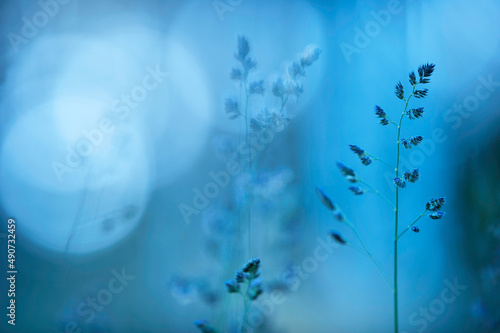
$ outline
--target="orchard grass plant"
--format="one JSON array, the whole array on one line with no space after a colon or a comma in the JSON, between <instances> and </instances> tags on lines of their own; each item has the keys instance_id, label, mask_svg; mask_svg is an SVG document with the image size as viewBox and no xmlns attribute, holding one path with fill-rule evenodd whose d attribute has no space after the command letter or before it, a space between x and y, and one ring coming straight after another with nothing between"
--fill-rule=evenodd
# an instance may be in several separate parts
<instances>
[{"instance_id":1,"label":"orchard grass plant","mask_svg":"<svg viewBox=\"0 0 500 333\"><path fill-rule=\"evenodd\" d=\"M445 197L431 198L427 203L422 204L422 213L405 227L401 228L400 223L402 218L407 219L400 205L400 192L412 184L417 182L420 177L420 169L400 170L400 157L402 153L402 149L407 150L419 145L424 139L421 135L402 137L403 120L410 122L417 121L424 116L424 107L409 108L411 98L421 99L428 95L428 89L423 87L429 83L435 68L434 64L427 63L419 66L417 73L413 72L409 73L409 81L411 88L409 93L405 93L402 82L398 82L395 87L395 95L403 103L403 111L399 114L399 118L395 121L379 106L375 105L375 114L382 126L395 126L397 130L396 139L396 160L395 166L355 145L350 145L350 150L358 156L362 165L369 166L376 161L384 164L394 170L393 186L395 187L395 197L393 202L362 179L353 169L339 162L336 164L342 174L351 185L348 189L356 196L371 192L382 198L394 213L394 253L393 280L391 281L367 246L354 224L342 212L339 206L320 188L316 188L316 192L323 205L331 212L336 220L350 228L357 239L356 243L351 242L335 231L330 232L331 237L338 243L342 245L347 245L359 251L373 261L393 293L394 311L394 332L398 333L398 243L409 230L417 234L421 229L415 224L426 215L433 220L440 220L446 214L440 210L445 203Z\"/></svg>"},{"instance_id":2,"label":"orchard grass plant","mask_svg":"<svg viewBox=\"0 0 500 333\"><path fill-rule=\"evenodd\" d=\"M244 306L243 320L241 330L242 333L246 333L248 330L248 316L252 300L254 301L263 293L262 280L260 276L260 259L254 258L247 261L245 265L241 269L236 272L234 279L230 279L225 282L225 285L228 293L233 294L237 294L241 296L243 300ZM214 328L205 320L195 320L194 325L199 328L202 333L218 333L219 331Z\"/></svg>"},{"instance_id":3,"label":"orchard grass plant","mask_svg":"<svg viewBox=\"0 0 500 333\"><path fill-rule=\"evenodd\" d=\"M304 83L306 76L306 72L319 58L322 51L317 47L312 45L307 47L292 61L287 63L283 72L269 80L263 79L256 74L258 63L253 56L249 39L241 35L237 37L236 49L233 55L235 62L229 73L229 79L235 84L233 95L224 99L224 111L228 119L237 123L242 128L238 144L239 162L242 168L242 174L248 178L239 189L243 193L241 200L235 204L241 210L238 229L239 244L244 244L241 230L246 231L248 258L253 251L252 231L252 206L256 196L254 193L259 183L260 167L263 162L269 143L269 138L284 130L289 123L290 117L287 111L287 106L292 102L298 102L304 91ZM260 259L254 258L247 261L243 267L237 271L233 279L226 280L225 284L228 294L238 295L242 298L243 310L241 333L249 332L248 316L252 304L263 292L262 280L260 276ZM194 325L203 333L215 333L221 332L205 320L195 320ZM266 142L265 147L259 147L262 142ZM237 249L229 249L237 254Z\"/></svg>"},{"instance_id":4,"label":"orchard grass plant","mask_svg":"<svg viewBox=\"0 0 500 333\"><path fill-rule=\"evenodd\" d=\"M229 79L237 85L237 93L224 100L224 110L228 120L241 121L243 128L244 139L238 146L248 151L247 161L242 161L244 165L243 170L253 183L258 175L258 164L262 162L267 148L262 152L255 148L258 142L265 142L270 133L277 133L282 131L289 122L289 116L286 111L287 103L293 100L298 101L304 90L303 80L306 76L306 70L318 60L322 51L318 47L312 46L306 48L299 57L288 65L283 73L270 82L256 76L258 62L253 58L249 41L245 36L239 35L237 39L236 52L234 53L235 65L229 73ZM250 190L247 194L246 208L244 207L248 238L247 242L249 257L252 250L252 205L254 198L250 185Z\"/></svg>"}]
</instances>

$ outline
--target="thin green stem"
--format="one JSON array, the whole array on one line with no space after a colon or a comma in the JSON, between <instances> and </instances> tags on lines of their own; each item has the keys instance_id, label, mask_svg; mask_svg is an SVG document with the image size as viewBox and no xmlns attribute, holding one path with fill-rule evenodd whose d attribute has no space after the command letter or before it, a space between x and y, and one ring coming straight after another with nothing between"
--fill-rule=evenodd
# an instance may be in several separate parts
<instances>
[{"instance_id":1,"label":"thin green stem","mask_svg":"<svg viewBox=\"0 0 500 333\"><path fill-rule=\"evenodd\" d=\"M375 160L379 161L385 164L390 168L393 170L395 170L394 166L382 159L376 156L369 154L368 155L370 156Z\"/></svg>"},{"instance_id":2,"label":"thin green stem","mask_svg":"<svg viewBox=\"0 0 500 333\"><path fill-rule=\"evenodd\" d=\"M244 294L240 292L244 298L244 312L243 316L242 333L246 333L247 332L248 324L248 318L251 302L249 293L251 285L252 280L251 276L248 280L246 290Z\"/></svg>"},{"instance_id":3,"label":"thin green stem","mask_svg":"<svg viewBox=\"0 0 500 333\"><path fill-rule=\"evenodd\" d=\"M393 121L392 120L387 114L386 117L388 119L389 123L391 123L395 125L396 126L398 125Z\"/></svg>"},{"instance_id":4,"label":"thin green stem","mask_svg":"<svg viewBox=\"0 0 500 333\"><path fill-rule=\"evenodd\" d=\"M244 320L242 327L242 333L246 333L247 331L248 322L248 318L250 306L250 300L246 297L244 300L244 308L245 306L244 312L244 316L243 320Z\"/></svg>"},{"instance_id":5,"label":"thin green stem","mask_svg":"<svg viewBox=\"0 0 500 333\"><path fill-rule=\"evenodd\" d=\"M244 85L245 95L245 133L246 139L250 147L252 145L251 140L249 133L249 124L248 117L249 119L248 108L248 104L249 96L247 83L245 79ZM247 212L248 244L248 255L251 256L251 244L252 234L251 223L252 207L253 193L251 193L248 205ZM253 176L252 167L252 156L253 155L249 154L249 167L250 175Z\"/></svg>"},{"instance_id":6,"label":"thin green stem","mask_svg":"<svg viewBox=\"0 0 500 333\"><path fill-rule=\"evenodd\" d=\"M358 239L362 246L366 252L366 254L374 263L382 275L384 279L390 288L394 291L394 287L393 286L389 280L385 272L380 265L369 249L366 245L363 239L353 224L348 220L346 220L346 223L353 232Z\"/></svg>"},{"instance_id":7,"label":"thin green stem","mask_svg":"<svg viewBox=\"0 0 500 333\"><path fill-rule=\"evenodd\" d=\"M405 234L419 219L424 216L424 215L427 211L427 209L425 209L409 226L402 232L398 235L397 239L399 240L399 238Z\"/></svg>"},{"instance_id":8,"label":"thin green stem","mask_svg":"<svg viewBox=\"0 0 500 333\"><path fill-rule=\"evenodd\" d=\"M366 251L366 250L355 244L349 241L346 241L346 244L354 249L358 251L362 254L370 258L369 254Z\"/></svg>"},{"instance_id":9,"label":"thin green stem","mask_svg":"<svg viewBox=\"0 0 500 333\"><path fill-rule=\"evenodd\" d=\"M396 186L396 195L395 218L394 248L394 329L395 333L398 333L398 228L399 206L399 187ZM400 141L402 121L408 107L409 101L415 92L416 84L414 84L413 87L412 92L409 96L405 101L405 107L401 115L398 126L397 145L397 151L396 174L396 178L399 178L400 147Z\"/></svg>"},{"instance_id":10,"label":"thin green stem","mask_svg":"<svg viewBox=\"0 0 500 333\"><path fill-rule=\"evenodd\" d=\"M358 182L359 182L367 186L371 192L377 195L383 199L392 209L393 210L395 210L395 208L391 201L381 193L372 186L362 179L358 177L357 178Z\"/></svg>"},{"instance_id":11,"label":"thin green stem","mask_svg":"<svg viewBox=\"0 0 500 333\"><path fill-rule=\"evenodd\" d=\"M263 163L269 147L269 144L265 146L264 150L259 157L261 159L256 163L256 167L258 170L260 165L261 167ZM289 95L285 97L286 98L281 97L281 106L279 112L280 113L282 112L289 98ZM259 176L260 174L260 170L258 174Z\"/></svg>"}]
</instances>

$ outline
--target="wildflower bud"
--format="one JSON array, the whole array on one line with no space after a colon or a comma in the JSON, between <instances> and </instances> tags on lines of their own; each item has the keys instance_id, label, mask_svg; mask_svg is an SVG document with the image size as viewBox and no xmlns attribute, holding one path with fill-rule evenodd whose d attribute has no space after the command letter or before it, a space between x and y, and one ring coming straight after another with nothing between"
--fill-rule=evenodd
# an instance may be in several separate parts
<instances>
[{"instance_id":1,"label":"wildflower bud","mask_svg":"<svg viewBox=\"0 0 500 333\"><path fill-rule=\"evenodd\" d=\"M424 98L428 93L428 89L423 89L421 90L416 90L414 93L415 98Z\"/></svg>"},{"instance_id":2,"label":"wildflower bud","mask_svg":"<svg viewBox=\"0 0 500 333\"><path fill-rule=\"evenodd\" d=\"M260 266L260 259L256 258L254 258L249 260L248 260L246 264L243 266L242 271L245 273L255 274L259 268Z\"/></svg>"},{"instance_id":3,"label":"wildflower bud","mask_svg":"<svg viewBox=\"0 0 500 333\"><path fill-rule=\"evenodd\" d=\"M261 96L264 92L264 80L258 80L260 81L255 81L250 83L249 86L249 93L252 94L261 94Z\"/></svg>"},{"instance_id":4,"label":"wildflower bud","mask_svg":"<svg viewBox=\"0 0 500 333\"><path fill-rule=\"evenodd\" d=\"M436 199L431 199L431 201L426 204L426 210L436 212L442 208L442 207L445 203L445 198L443 197Z\"/></svg>"},{"instance_id":5,"label":"wildflower bud","mask_svg":"<svg viewBox=\"0 0 500 333\"><path fill-rule=\"evenodd\" d=\"M225 112L229 119L233 120L234 119L235 119L242 114L240 113L239 109L238 104L237 102L229 98L225 100Z\"/></svg>"},{"instance_id":6,"label":"wildflower bud","mask_svg":"<svg viewBox=\"0 0 500 333\"><path fill-rule=\"evenodd\" d=\"M322 52L321 48L315 47L308 47L303 53L301 57L300 58L300 63L303 68L305 68L312 65L314 62L318 60L320 55Z\"/></svg>"},{"instance_id":7,"label":"wildflower bud","mask_svg":"<svg viewBox=\"0 0 500 333\"><path fill-rule=\"evenodd\" d=\"M356 186L352 186L348 188L350 189L348 190L350 190L356 195L361 195L365 193L365 191Z\"/></svg>"},{"instance_id":8,"label":"wildflower bud","mask_svg":"<svg viewBox=\"0 0 500 333\"><path fill-rule=\"evenodd\" d=\"M250 51L250 48L249 43L247 38L243 36L238 36L237 43L237 52L234 56L237 60L241 62L242 61L246 58Z\"/></svg>"},{"instance_id":9,"label":"wildflower bud","mask_svg":"<svg viewBox=\"0 0 500 333\"><path fill-rule=\"evenodd\" d=\"M417 136L413 137L409 137L408 141L409 140L413 146L416 146L422 142L423 138L422 136Z\"/></svg>"},{"instance_id":10,"label":"wildflower bud","mask_svg":"<svg viewBox=\"0 0 500 333\"><path fill-rule=\"evenodd\" d=\"M360 157L364 156L365 155L365 151L359 147L355 145L350 145L350 149L356 154Z\"/></svg>"},{"instance_id":11,"label":"wildflower bud","mask_svg":"<svg viewBox=\"0 0 500 333\"><path fill-rule=\"evenodd\" d=\"M412 147L408 140L407 140L403 138L402 137L401 142L405 148L406 149L410 149Z\"/></svg>"},{"instance_id":12,"label":"wildflower bud","mask_svg":"<svg viewBox=\"0 0 500 333\"><path fill-rule=\"evenodd\" d=\"M427 64L422 65L418 68L419 80L420 83L429 83L430 81L428 78L431 76L434 70L435 66L435 64L431 64L427 63Z\"/></svg>"},{"instance_id":13,"label":"wildflower bud","mask_svg":"<svg viewBox=\"0 0 500 333\"><path fill-rule=\"evenodd\" d=\"M395 87L395 93L396 95L399 99L404 100L404 91L403 86L401 82L398 82Z\"/></svg>"},{"instance_id":14,"label":"wildflower bud","mask_svg":"<svg viewBox=\"0 0 500 333\"><path fill-rule=\"evenodd\" d=\"M240 69L234 68L233 67L230 73L230 79L240 81L243 79L243 75Z\"/></svg>"},{"instance_id":15,"label":"wildflower bud","mask_svg":"<svg viewBox=\"0 0 500 333\"><path fill-rule=\"evenodd\" d=\"M234 280L230 279L226 281L225 284L229 293L238 293L240 290L240 285Z\"/></svg>"},{"instance_id":16,"label":"wildflower bud","mask_svg":"<svg viewBox=\"0 0 500 333\"><path fill-rule=\"evenodd\" d=\"M383 109L380 106L376 105L375 108L375 112L377 116L377 117L381 119L380 122L383 125L388 125L389 123L388 118L387 120L387 115Z\"/></svg>"},{"instance_id":17,"label":"wildflower bud","mask_svg":"<svg viewBox=\"0 0 500 333\"><path fill-rule=\"evenodd\" d=\"M281 78L278 78L272 85L272 92L274 96L278 97L282 97L284 93L285 89L283 81Z\"/></svg>"},{"instance_id":18,"label":"wildflower bud","mask_svg":"<svg viewBox=\"0 0 500 333\"><path fill-rule=\"evenodd\" d=\"M405 148L406 149L410 149L414 146L416 146L422 142L423 138L422 136L413 136L406 139L401 139L401 142Z\"/></svg>"},{"instance_id":19,"label":"wildflower bud","mask_svg":"<svg viewBox=\"0 0 500 333\"><path fill-rule=\"evenodd\" d=\"M206 320L196 320L195 319L194 324L197 328L199 328L202 333L217 333L217 330L211 326L210 326Z\"/></svg>"},{"instance_id":20,"label":"wildflower bud","mask_svg":"<svg viewBox=\"0 0 500 333\"><path fill-rule=\"evenodd\" d=\"M372 163L372 159L370 157L366 156L364 157L362 157L361 160L362 164L367 166L371 164Z\"/></svg>"},{"instance_id":21,"label":"wildflower bud","mask_svg":"<svg viewBox=\"0 0 500 333\"><path fill-rule=\"evenodd\" d=\"M418 226L412 226L411 229L413 232L418 233L420 231Z\"/></svg>"},{"instance_id":22,"label":"wildflower bud","mask_svg":"<svg viewBox=\"0 0 500 333\"><path fill-rule=\"evenodd\" d=\"M258 298L263 292L262 284L262 280L261 279L257 279L252 281L249 287L248 294L249 294L249 298L250 300L254 300Z\"/></svg>"},{"instance_id":23,"label":"wildflower bud","mask_svg":"<svg viewBox=\"0 0 500 333\"><path fill-rule=\"evenodd\" d=\"M293 62L288 68L288 72L293 79L296 79L302 76L305 76L305 72L304 69L299 62Z\"/></svg>"},{"instance_id":24,"label":"wildflower bud","mask_svg":"<svg viewBox=\"0 0 500 333\"><path fill-rule=\"evenodd\" d=\"M341 172L346 178L349 181L353 183L357 182L357 178L355 173L354 173L353 169L349 168L343 164L339 162L337 162L337 165Z\"/></svg>"},{"instance_id":25,"label":"wildflower bud","mask_svg":"<svg viewBox=\"0 0 500 333\"><path fill-rule=\"evenodd\" d=\"M397 186L401 188L405 188L406 186L406 182L400 179L401 178L396 178L395 177L394 182Z\"/></svg>"},{"instance_id":26,"label":"wildflower bud","mask_svg":"<svg viewBox=\"0 0 500 333\"><path fill-rule=\"evenodd\" d=\"M242 270L238 270L235 275L235 281L238 283L243 283L245 280L245 274Z\"/></svg>"},{"instance_id":27,"label":"wildflower bud","mask_svg":"<svg viewBox=\"0 0 500 333\"><path fill-rule=\"evenodd\" d=\"M406 110L406 114L409 118L411 120L415 119L420 118L422 117L424 112L424 108L422 107L420 107L415 109L411 109L407 111Z\"/></svg>"},{"instance_id":28,"label":"wildflower bud","mask_svg":"<svg viewBox=\"0 0 500 333\"><path fill-rule=\"evenodd\" d=\"M411 85L415 85L416 83L416 77L415 72L411 72L409 75L409 81Z\"/></svg>"},{"instance_id":29,"label":"wildflower bud","mask_svg":"<svg viewBox=\"0 0 500 333\"><path fill-rule=\"evenodd\" d=\"M242 61L242 65L244 69L245 73L245 77L246 77L248 72L253 69L256 68L257 64L257 62L252 59L253 58L248 57Z\"/></svg>"},{"instance_id":30,"label":"wildflower bud","mask_svg":"<svg viewBox=\"0 0 500 333\"><path fill-rule=\"evenodd\" d=\"M404 172L404 179L412 183L415 183L419 178L419 170L417 169L412 169L412 170Z\"/></svg>"},{"instance_id":31,"label":"wildflower bud","mask_svg":"<svg viewBox=\"0 0 500 333\"><path fill-rule=\"evenodd\" d=\"M333 214L335 218L336 219L340 222L344 222L344 218L343 214L339 211L334 212Z\"/></svg>"},{"instance_id":32,"label":"wildflower bud","mask_svg":"<svg viewBox=\"0 0 500 333\"><path fill-rule=\"evenodd\" d=\"M318 197L324 206L328 209L332 211L336 210L332 200L323 192L320 188L316 187L316 192Z\"/></svg>"},{"instance_id":33,"label":"wildflower bud","mask_svg":"<svg viewBox=\"0 0 500 333\"><path fill-rule=\"evenodd\" d=\"M342 245L345 245L347 243L339 233L332 231L331 230L330 235L336 242L337 242Z\"/></svg>"},{"instance_id":34,"label":"wildflower bud","mask_svg":"<svg viewBox=\"0 0 500 333\"><path fill-rule=\"evenodd\" d=\"M367 166L372 163L372 160L364 150L359 147L355 145L350 145L350 149L356 154L357 154L363 164Z\"/></svg>"},{"instance_id":35,"label":"wildflower bud","mask_svg":"<svg viewBox=\"0 0 500 333\"><path fill-rule=\"evenodd\" d=\"M441 219L445 214L444 212L438 211L436 212L435 212L429 215L430 218L433 219Z\"/></svg>"}]
</instances>

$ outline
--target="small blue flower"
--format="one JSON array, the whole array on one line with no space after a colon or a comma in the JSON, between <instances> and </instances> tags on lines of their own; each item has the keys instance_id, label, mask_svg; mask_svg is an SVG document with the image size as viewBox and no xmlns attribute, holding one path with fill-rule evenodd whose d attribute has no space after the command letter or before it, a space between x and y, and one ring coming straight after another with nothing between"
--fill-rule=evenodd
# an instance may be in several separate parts
<instances>
[{"instance_id":1,"label":"small blue flower","mask_svg":"<svg viewBox=\"0 0 500 333\"><path fill-rule=\"evenodd\" d=\"M254 275L257 273L260 266L260 259L256 258L254 258L249 260L248 260L246 264L243 266L242 270L244 273L248 273L252 275Z\"/></svg>"},{"instance_id":2,"label":"small blue flower","mask_svg":"<svg viewBox=\"0 0 500 333\"><path fill-rule=\"evenodd\" d=\"M290 80L286 82L285 87L285 93L289 95L292 95L298 98L303 92L303 84L300 84L299 82L291 80Z\"/></svg>"},{"instance_id":3,"label":"small blue flower","mask_svg":"<svg viewBox=\"0 0 500 333\"><path fill-rule=\"evenodd\" d=\"M239 80L240 82L243 78L243 74L240 69L234 68L233 68L230 73L230 79L235 80Z\"/></svg>"},{"instance_id":4,"label":"small blue flower","mask_svg":"<svg viewBox=\"0 0 500 333\"><path fill-rule=\"evenodd\" d=\"M403 138L402 137L401 142L405 148L406 149L408 149L412 147L408 140Z\"/></svg>"},{"instance_id":5,"label":"small blue flower","mask_svg":"<svg viewBox=\"0 0 500 333\"><path fill-rule=\"evenodd\" d=\"M431 199L431 201L426 204L426 209L430 211L436 212L440 210L445 203L445 198L443 197L441 197L437 199Z\"/></svg>"},{"instance_id":6,"label":"small blue flower","mask_svg":"<svg viewBox=\"0 0 500 333\"><path fill-rule=\"evenodd\" d=\"M339 211L335 211L337 212L333 212L335 213L333 214L335 218L336 219L340 222L344 222L344 218L343 214Z\"/></svg>"},{"instance_id":7,"label":"small blue flower","mask_svg":"<svg viewBox=\"0 0 500 333\"><path fill-rule=\"evenodd\" d=\"M282 97L285 91L285 87L283 81L283 79L279 78L275 80L272 85L272 89L271 89L274 96L278 97Z\"/></svg>"},{"instance_id":8,"label":"small blue flower","mask_svg":"<svg viewBox=\"0 0 500 333\"><path fill-rule=\"evenodd\" d=\"M225 281L225 284L229 293L238 293L240 290L240 285L234 280L230 279Z\"/></svg>"},{"instance_id":9,"label":"small blue flower","mask_svg":"<svg viewBox=\"0 0 500 333\"><path fill-rule=\"evenodd\" d=\"M264 92L264 80L259 80L257 81L251 82L249 85L249 93L252 94L261 94L261 96Z\"/></svg>"},{"instance_id":10,"label":"small blue flower","mask_svg":"<svg viewBox=\"0 0 500 333\"><path fill-rule=\"evenodd\" d=\"M217 330L211 326L210 326L206 320L196 320L195 319L194 324L197 328L199 328L202 333L217 333Z\"/></svg>"},{"instance_id":11,"label":"small blue flower","mask_svg":"<svg viewBox=\"0 0 500 333\"><path fill-rule=\"evenodd\" d=\"M428 89L423 89L421 90L416 90L414 93L415 98L424 98L428 93Z\"/></svg>"},{"instance_id":12,"label":"small blue flower","mask_svg":"<svg viewBox=\"0 0 500 333\"><path fill-rule=\"evenodd\" d=\"M352 186L348 188L350 189L348 190L350 190L356 195L361 195L365 193L365 191L356 186Z\"/></svg>"},{"instance_id":13,"label":"small blue flower","mask_svg":"<svg viewBox=\"0 0 500 333\"><path fill-rule=\"evenodd\" d=\"M366 156L362 157L361 158L361 163L366 166L370 165L372 163L372 159L370 157Z\"/></svg>"},{"instance_id":14,"label":"small blue flower","mask_svg":"<svg viewBox=\"0 0 500 333\"><path fill-rule=\"evenodd\" d=\"M409 75L409 81L411 85L415 85L416 83L416 77L415 72L411 72Z\"/></svg>"},{"instance_id":15,"label":"small blue flower","mask_svg":"<svg viewBox=\"0 0 500 333\"><path fill-rule=\"evenodd\" d=\"M383 125L387 125L389 124L389 120L387 119L387 115L383 109L380 106L376 105L375 108L375 112L377 116L377 117L381 119L380 122Z\"/></svg>"},{"instance_id":16,"label":"small blue flower","mask_svg":"<svg viewBox=\"0 0 500 333\"><path fill-rule=\"evenodd\" d=\"M240 116L241 114L239 110L238 103L235 101L231 99L227 98L225 101L225 112L229 119L233 120Z\"/></svg>"},{"instance_id":17,"label":"small blue flower","mask_svg":"<svg viewBox=\"0 0 500 333\"><path fill-rule=\"evenodd\" d=\"M362 164L367 166L371 164L372 162L372 160L364 150L359 147L355 145L350 145L350 149L356 154L357 154L360 159L362 163Z\"/></svg>"},{"instance_id":18,"label":"small blue flower","mask_svg":"<svg viewBox=\"0 0 500 333\"><path fill-rule=\"evenodd\" d=\"M406 182L404 181L400 178L396 178L395 177L394 182L396 185L397 186L401 188L405 188L406 186Z\"/></svg>"},{"instance_id":19,"label":"small blue flower","mask_svg":"<svg viewBox=\"0 0 500 333\"><path fill-rule=\"evenodd\" d=\"M250 47L249 44L248 39L244 36L239 35L237 39L237 52L234 56L237 60L241 62L246 58L250 51Z\"/></svg>"},{"instance_id":20,"label":"small blue flower","mask_svg":"<svg viewBox=\"0 0 500 333\"><path fill-rule=\"evenodd\" d=\"M253 301L254 300L258 298L263 292L262 282L263 284L263 282L261 278L253 280L252 281L250 284L248 291L249 299Z\"/></svg>"},{"instance_id":21,"label":"small blue flower","mask_svg":"<svg viewBox=\"0 0 500 333\"><path fill-rule=\"evenodd\" d=\"M309 67L310 66L319 59L320 54L323 53L321 49L317 47L313 47L312 49L310 48L306 49L300 58L300 63L303 68Z\"/></svg>"},{"instance_id":22,"label":"small blue flower","mask_svg":"<svg viewBox=\"0 0 500 333\"><path fill-rule=\"evenodd\" d=\"M411 136L413 137L409 137L409 139L412 145L416 146L422 142L423 138L422 136L413 136L415 137Z\"/></svg>"},{"instance_id":23,"label":"small blue flower","mask_svg":"<svg viewBox=\"0 0 500 333\"><path fill-rule=\"evenodd\" d=\"M416 119L422 117L422 116L424 112L424 108L422 107L420 107L415 109L411 109L407 111L406 110L406 115L408 116L410 120Z\"/></svg>"},{"instance_id":24,"label":"small blue flower","mask_svg":"<svg viewBox=\"0 0 500 333\"><path fill-rule=\"evenodd\" d=\"M420 231L418 226L412 226L411 230L416 233L418 233Z\"/></svg>"},{"instance_id":25,"label":"small blue flower","mask_svg":"<svg viewBox=\"0 0 500 333\"><path fill-rule=\"evenodd\" d=\"M346 178L349 181L353 183L357 182L357 178L356 175L352 169L339 162L337 162L337 165L341 172Z\"/></svg>"},{"instance_id":26,"label":"small blue flower","mask_svg":"<svg viewBox=\"0 0 500 333\"><path fill-rule=\"evenodd\" d=\"M305 76L305 72L304 69L299 62L294 62L288 67L288 71L290 75L293 79L297 79L302 76Z\"/></svg>"},{"instance_id":27,"label":"small blue flower","mask_svg":"<svg viewBox=\"0 0 500 333\"><path fill-rule=\"evenodd\" d=\"M412 183L415 183L419 178L419 170L417 169L412 169L412 170L404 172L404 179Z\"/></svg>"},{"instance_id":28,"label":"small blue flower","mask_svg":"<svg viewBox=\"0 0 500 333\"><path fill-rule=\"evenodd\" d=\"M395 93L396 95L399 99L404 100L404 91L403 86L401 82L398 82L395 87Z\"/></svg>"},{"instance_id":29,"label":"small blue flower","mask_svg":"<svg viewBox=\"0 0 500 333\"><path fill-rule=\"evenodd\" d=\"M364 156L365 155L365 151L359 147L355 145L350 145L350 149L356 154L360 157Z\"/></svg>"},{"instance_id":30,"label":"small blue flower","mask_svg":"<svg viewBox=\"0 0 500 333\"><path fill-rule=\"evenodd\" d=\"M316 192L318 197L324 206L328 209L332 211L336 210L335 209L335 205L334 205L332 200L324 193L324 191L317 187L316 188Z\"/></svg>"},{"instance_id":31,"label":"small blue flower","mask_svg":"<svg viewBox=\"0 0 500 333\"><path fill-rule=\"evenodd\" d=\"M342 236L338 233L334 231L331 231L330 234L331 237L338 243L342 245L345 245L347 243Z\"/></svg>"},{"instance_id":32,"label":"small blue flower","mask_svg":"<svg viewBox=\"0 0 500 333\"><path fill-rule=\"evenodd\" d=\"M429 217L432 219L441 219L445 214L444 212L438 211L436 212L435 212L431 214L429 214Z\"/></svg>"},{"instance_id":33,"label":"small blue flower","mask_svg":"<svg viewBox=\"0 0 500 333\"><path fill-rule=\"evenodd\" d=\"M401 142L405 148L406 149L410 149L414 146L416 146L422 142L423 138L422 136L412 136L406 139L401 139Z\"/></svg>"},{"instance_id":34,"label":"small blue flower","mask_svg":"<svg viewBox=\"0 0 500 333\"><path fill-rule=\"evenodd\" d=\"M235 275L235 281L238 283L242 283L244 282L246 278L245 274L242 270L238 270Z\"/></svg>"},{"instance_id":35,"label":"small blue flower","mask_svg":"<svg viewBox=\"0 0 500 333\"><path fill-rule=\"evenodd\" d=\"M430 63L432 64L426 63L428 64L421 65L418 69L419 78L420 78L419 82L422 83L429 83L430 81L428 78L431 76L434 70L435 66L435 64Z\"/></svg>"},{"instance_id":36,"label":"small blue flower","mask_svg":"<svg viewBox=\"0 0 500 333\"><path fill-rule=\"evenodd\" d=\"M243 60L242 65L245 71L245 73L247 73L251 70L257 67L257 62L251 58L249 57L247 57L247 58Z\"/></svg>"}]
</instances>

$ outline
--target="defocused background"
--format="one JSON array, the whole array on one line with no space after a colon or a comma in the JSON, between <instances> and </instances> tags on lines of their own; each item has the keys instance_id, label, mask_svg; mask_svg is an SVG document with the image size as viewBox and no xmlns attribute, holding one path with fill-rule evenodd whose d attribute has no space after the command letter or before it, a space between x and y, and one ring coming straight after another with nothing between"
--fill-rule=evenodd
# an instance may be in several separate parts
<instances>
[{"instance_id":1,"label":"defocused background","mask_svg":"<svg viewBox=\"0 0 500 333\"><path fill-rule=\"evenodd\" d=\"M16 327L7 324L8 281L0 279L1 332L198 332L192 321L205 318L222 332L239 332L243 307L240 296L227 293L223 283L252 256L261 258L265 292L252 308L253 332L391 332L393 319L392 294L372 262L350 247L328 247L328 230L335 229L354 242L354 235L331 216L315 195L315 186L320 186L354 222L386 272L392 278L394 220L392 210L376 195L354 196L336 166L338 160L351 167L387 197L394 199L393 175L383 163L363 166L347 146L353 143L392 163L396 160L396 128L379 124L373 112L376 103L395 119L405 106L392 92L400 79L408 90L408 73L427 61L437 64L426 99L412 100L412 107L425 106L424 118L404 123L402 136L423 135L425 144L403 152L403 166L420 169L421 179L399 193L403 228L420 214L429 198L444 196L446 216L441 220L421 219L419 233L408 233L399 243L400 332L500 332L500 74L500 3L494 0L282 1L221 0L217 1L152 1L6 0L0 2L0 168L1 268L7 272L7 219L16 220ZM245 88L238 76L238 35L248 39L251 59L257 63L246 78L256 86ZM269 303L270 293L282 292L281 302ZM317 247L324 247L325 260L317 260ZM452 293L453 301L444 301L443 294ZM296 64L306 73L289 71Z\"/></svg>"}]
</instances>

